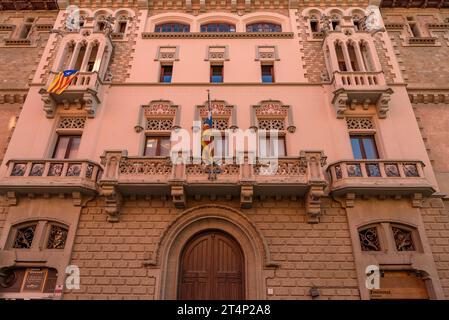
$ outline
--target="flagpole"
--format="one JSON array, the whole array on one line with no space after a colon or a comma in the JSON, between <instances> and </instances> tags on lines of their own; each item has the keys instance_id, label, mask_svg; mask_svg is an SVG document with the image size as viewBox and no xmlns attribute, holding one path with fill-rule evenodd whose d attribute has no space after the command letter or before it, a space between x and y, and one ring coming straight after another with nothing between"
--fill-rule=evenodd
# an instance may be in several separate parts
<instances>
[{"instance_id":1,"label":"flagpole","mask_svg":"<svg viewBox=\"0 0 449 320\"><path fill-rule=\"evenodd\" d=\"M211 90L207 89L208 97L208 112L211 114L212 113L211 108L211 104L210 91ZM212 163L211 170L214 166L214 160L212 157ZM209 129L212 129L212 125L211 123L211 128ZM212 141L211 143L213 143Z\"/></svg>"},{"instance_id":2,"label":"flagpole","mask_svg":"<svg viewBox=\"0 0 449 320\"><path fill-rule=\"evenodd\" d=\"M208 111L211 111L211 102L210 95L210 91L211 90L207 89L208 95Z\"/></svg>"}]
</instances>

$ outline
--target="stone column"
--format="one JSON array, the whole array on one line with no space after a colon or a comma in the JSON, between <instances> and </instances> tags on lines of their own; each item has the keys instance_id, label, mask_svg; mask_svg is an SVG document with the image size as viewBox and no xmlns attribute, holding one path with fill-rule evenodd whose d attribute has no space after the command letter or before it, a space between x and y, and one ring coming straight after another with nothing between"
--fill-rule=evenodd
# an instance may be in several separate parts
<instances>
[{"instance_id":1,"label":"stone column","mask_svg":"<svg viewBox=\"0 0 449 320\"><path fill-rule=\"evenodd\" d=\"M83 60L81 66L80 71L87 71L87 65L89 61L92 50L94 46L94 44L93 42L89 42L87 46Z\"/></svg>"},{"instance_id":2,"label":"stone column","mask_svg":"<svg viewBox=\"0 0 449 320\"><path fill-rule=\"evenodd\" d=\"M349 72L353 71L352 68L351 62L348 50L347 45L345 42L341 42L341 46L342 48L343 54L345 61L346 67Z\"/></svg>"},{"instance_id":3,"label":"stone column","mask_svg":"<svg viewBox=\"0 0 449 320\"><path fill-rule=\"evenodd\" d=\"M366 67L365 67L363 58L361 52L360 47L358 42L354 42L353 45L355 52L357 60L360 70L360 71L364 72L366 71Z\"/></svg>"}]
</instances>

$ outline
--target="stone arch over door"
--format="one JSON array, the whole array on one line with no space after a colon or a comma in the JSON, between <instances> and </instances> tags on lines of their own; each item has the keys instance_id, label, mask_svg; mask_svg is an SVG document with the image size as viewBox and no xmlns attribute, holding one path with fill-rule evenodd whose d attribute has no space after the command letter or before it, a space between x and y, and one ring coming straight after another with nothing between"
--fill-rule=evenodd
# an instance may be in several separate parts
<instances>
[{"instance_id":1,"label":"stone arch over door","mask_svg":"<svg viewBox=\"0 0 449 320\"><path fill-rule=\"evenodd\" d=\"M156 299L176 299L178 295L178 280L180 276L180 260L184 247L195 235L208 230L216 230L227 234L236 240L240 246L244 257L244 299L266 299L266 277L273 277L273 269L277 267L276 263L271 262L267 244L254 224L244 215L239 211L225 206L211 205L203 205L185 211L173 222L162 236L158 247L154 253L150 264L160 269L160 275L159 288Z\"/></svg>"}]
</instances>

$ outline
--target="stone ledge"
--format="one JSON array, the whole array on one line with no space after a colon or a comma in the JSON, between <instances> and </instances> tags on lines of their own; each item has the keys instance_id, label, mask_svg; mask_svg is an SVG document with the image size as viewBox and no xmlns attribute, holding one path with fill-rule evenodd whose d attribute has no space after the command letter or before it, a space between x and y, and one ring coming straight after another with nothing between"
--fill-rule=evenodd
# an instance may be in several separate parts
<instances>
[{"instance_id":1,"label":"stone ledge","mask_svg":"<svg viewBox=\"0 0 449 320\"><path fill-rule=\"evenodd\" d=\"M292 39L295 33L289 32L274 32L270 33L266 32L256 32L252 33L248 32L231 32L227 33L213 32L208 33L204 32L196 32L184 33L180 32L178 33L174 32L168 33L145 32L141 34L143 39L151 39L160 38L164 39L177 38L194 39L201 38L208 39L215 38L213 39L222 38L234 38L238 39L245 38L281 38Z\"/></svg>"}]
</instances>

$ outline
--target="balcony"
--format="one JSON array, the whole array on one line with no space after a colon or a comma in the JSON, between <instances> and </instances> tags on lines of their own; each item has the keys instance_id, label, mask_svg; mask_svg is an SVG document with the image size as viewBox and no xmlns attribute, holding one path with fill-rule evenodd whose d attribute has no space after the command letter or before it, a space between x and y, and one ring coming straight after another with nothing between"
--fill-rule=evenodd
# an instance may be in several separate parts
<instances>
[{"instance_id":1,"label":"balcony","mask_svg":"<svg viewBox=\"0 0 449 320\"><path fill-rule=\"evenodd\" d=\"M67 89L63 93L59 95L47 92L46 88L48 88L57 76L57 74L51 74L47 82L45 89L43 88L38 92L42 95L42 100L44 103L44 110L47 118L54 118L57 106L61 105L67 108L73 103L79 110L83 107L89 117L94 117L97 107L100 102L99 96L102 83L97 72L79 72Z\"/></svg>"},{"instance_id":2,"label":"balcony","mask_svg":"<svg viewBox=\"0 0 449 320\"><path fill-rule=\"evenodd\" d=\"M87 160L73 160L41 159L37 160L31 159L14 159L7 162L8 169L5 177L0 180L0 192L20 194L83 194L94 194L98 191L97 182L102 174L102 169L97 163Z\"/></svg>"},{"instance_id":3,"label":"balcony","mask_svg":"<svg viewBox=\"0 0 449 320\"><path fill-rule=\"evenodd\" d=\"M191 159L186 163L172 163L170 158L128 157L127 151L106 151L102 157L102 163L105 167L105 174L100 182L104 194L111 199L111 206L116 207L111 211L113 216L111 220L115 221L122 195L131 195L172 196L175 206L181 208L185 207L187 198L192 197L196 198L207 197L214 199L219 196L227 198L240 197L242 208L248 208L252 206L253 196L263 197L267 196L310 197L310 212L317 214L317 202L319 210L319 199L323 193L326 182L320 168L324 165L326 157L320 152L314 151L303 151L299 157L291 157L278 159L278 163L273 165L258 160L253 164L246 155L242 164L233 163L217 165L208 165L197 163Z\"/></svg>"},{"instance_id":4,"label":"balcony","mask_svg":"<svg viewBox=\"0 0 449 320\"><path fill-rule=\"evenodd\" d=\"M382 71L354 71L348 72L334 71L332 80L332 84L334 88L332 102L336 109L337 114L337 118L342 118L345 116L347 109L354 109L356 104L362 104L365 109L372 104L376 106L379 118L385 118L388 113L390 96L393 91L387 86L384 75Z\"/></svg>"},{"instance_id":5,"label":"balcony","mask_svg":"<svg viewBox=\"0 0 449 320\"><path fill-rule=\"evenodd\" d=\"M330 178L330 191L333 195L340 196L345 195L349 198L354 198L354 195L379 196L412 196L415 200L419 200L423 196L428 196L432 194L436 191L425 177L423 169L425 164L421 161L411 160L343 160L330 164L326 170Z\"/></svg>"}]
</instances>

